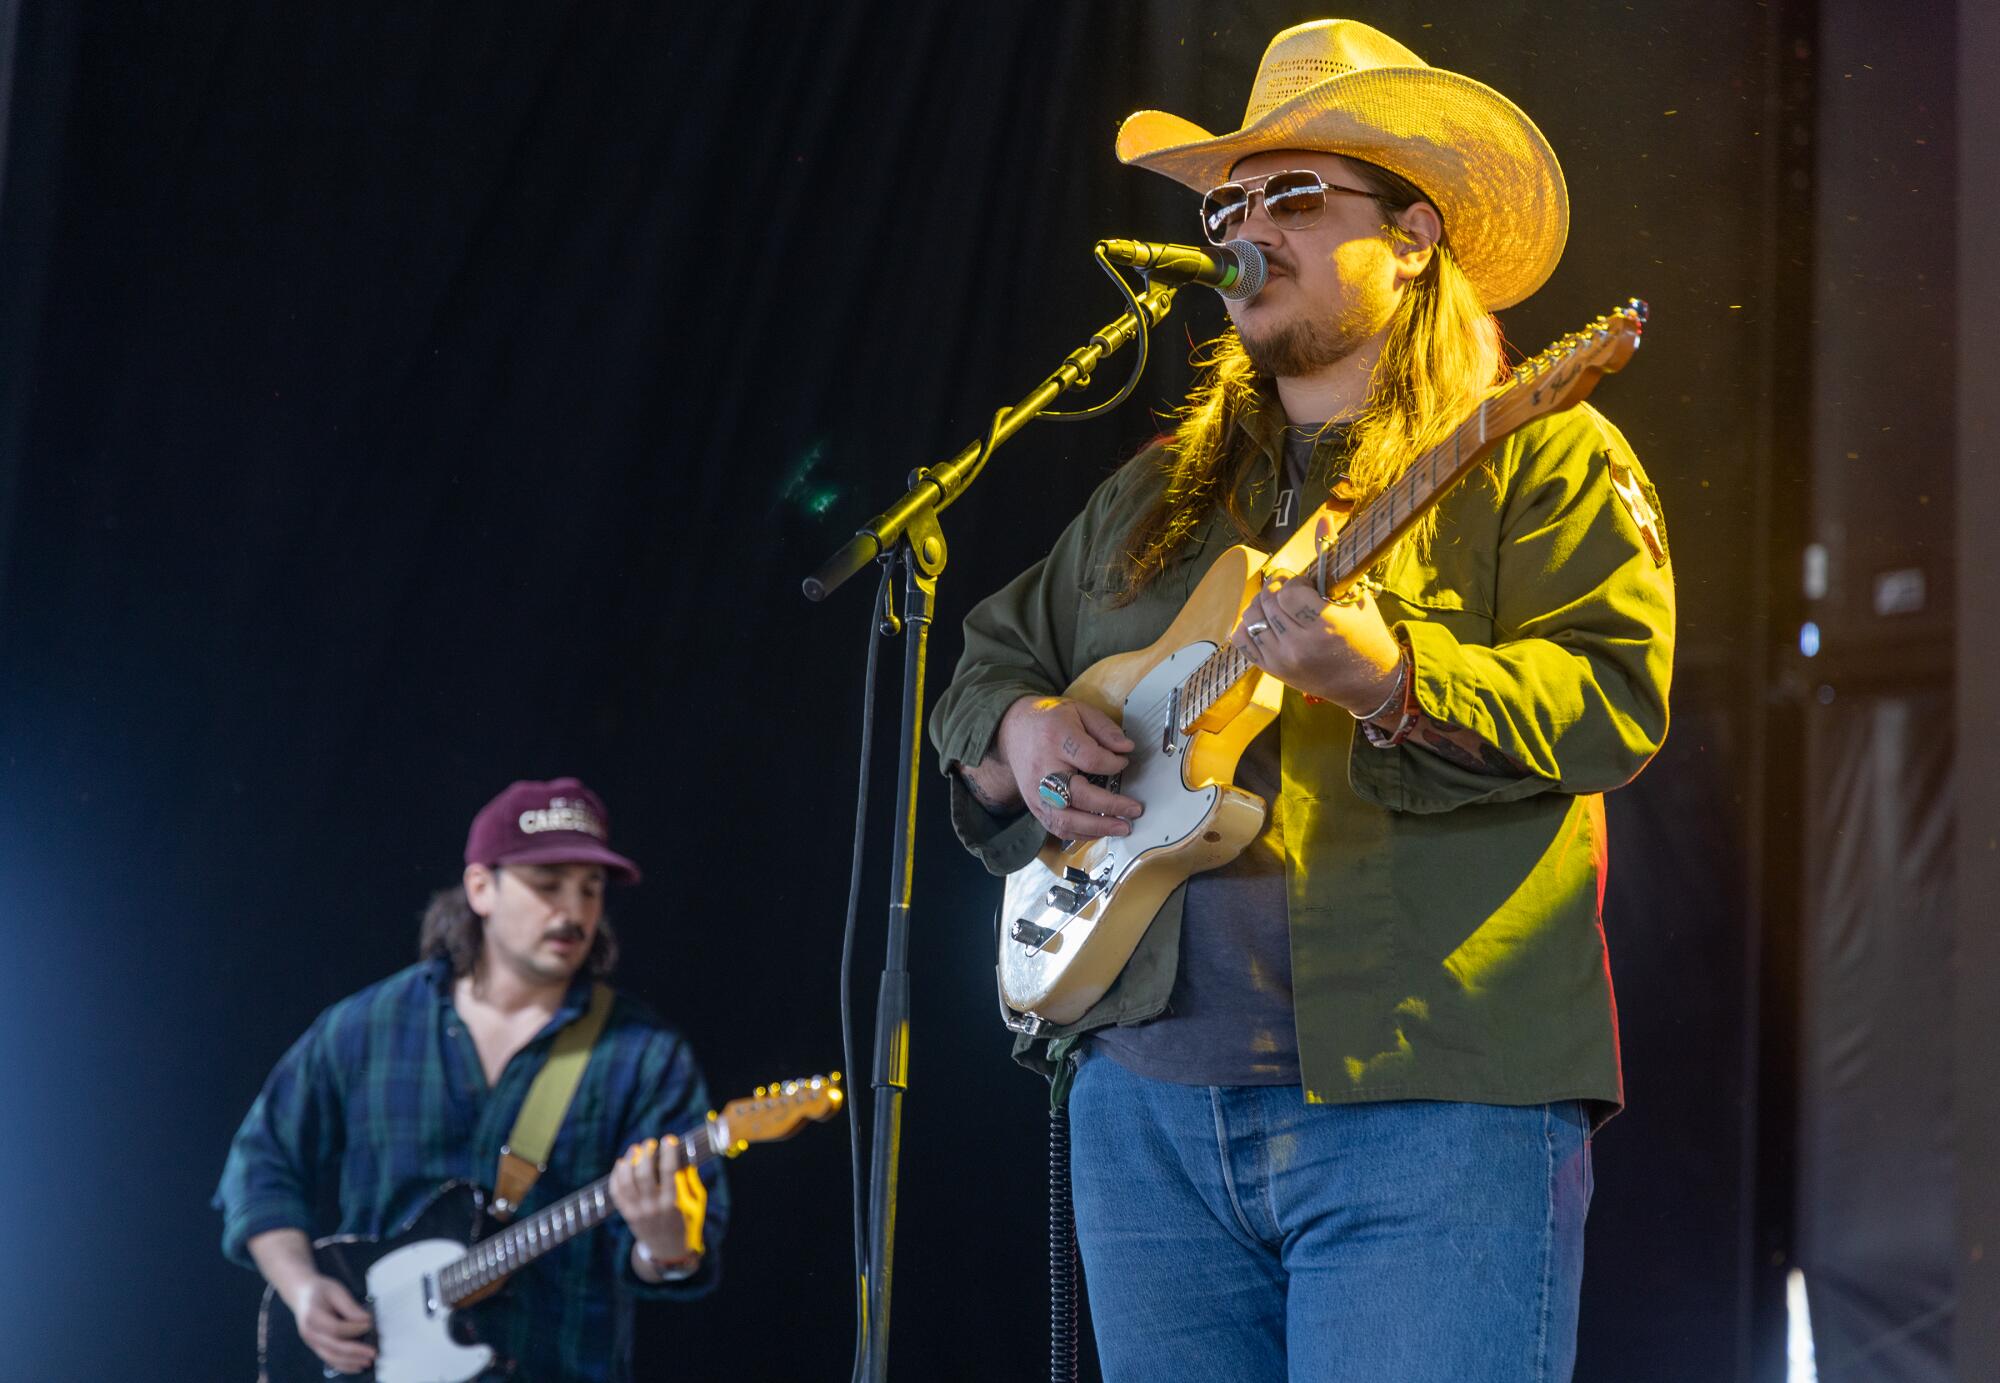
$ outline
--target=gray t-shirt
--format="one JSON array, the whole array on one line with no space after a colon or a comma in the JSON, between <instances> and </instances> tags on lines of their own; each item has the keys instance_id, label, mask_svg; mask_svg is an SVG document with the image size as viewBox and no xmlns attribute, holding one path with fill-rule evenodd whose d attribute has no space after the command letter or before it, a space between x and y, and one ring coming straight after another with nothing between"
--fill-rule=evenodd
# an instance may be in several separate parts
<instances>
[{"instance_id":1,"label":"gray t-shirt","mask_svg":"<svg viewBox=\"0 0 2000 1383\"><path fill-rule=\"evenodd\" d=\"M1237 785L1264 798L1272 807L1263 832L1232 863L1192 876L1186 885L1178 971L1166 1014L1146 1024L1100 1029L1091 1036L1098 1048L1138 1075L1174 1083L1210 1085L1287 1085L1300 1080L1291 980L1279 727L1274 721L1245 751L1234 778ZM1314 424L1287 428L1285 469L1272 522L1261 536L1268 551L1282 544L1303 516L1315 512L1344 465L1345 430L1324 430Z\"/></svg>"}]
</instances>

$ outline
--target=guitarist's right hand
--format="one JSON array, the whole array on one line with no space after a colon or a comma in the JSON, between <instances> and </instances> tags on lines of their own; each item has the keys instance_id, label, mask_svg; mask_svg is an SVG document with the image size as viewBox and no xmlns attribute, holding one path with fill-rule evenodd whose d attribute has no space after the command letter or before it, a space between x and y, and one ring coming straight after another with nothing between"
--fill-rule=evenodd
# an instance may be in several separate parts
<instances>
[{"instance_id":1,"label":"guitarist's right hand","mask_svg":"<svg viewBox=\"0 0 2000 1383\"><path fill-rule=\"evenodd\" d=\"M1122 772L1135 745L1107 714L1082 702L1054 697L1022 697L1009 706L996 733L995 752L977 766L963 769L968 784L987 806L1000 810L1019 810L1024 805L1051 833L1064 840L1130 834L1130 822L1144 811L1140 802L1089 782L1084 774L1106 776ZM1049 773L1068 774L1072 805L1066 809L1052 808L1040 799L1037 789L1042 778Z\"/></svg>"},{"instance_id":2,"label":"guitarist's right hand","mask_svg":"<svg viewBox=\"0 0 2000 1383\"><path fill-rule=\"evenodd\" d=\"M364 1339L373 1329L372 1315L338 1279L316 1273L300 1281L289 1303L302 1341L330 1367L344 1373L358 1373L372 1365L376 1356L375 1346Z\"/></svg>"}]
</instances>

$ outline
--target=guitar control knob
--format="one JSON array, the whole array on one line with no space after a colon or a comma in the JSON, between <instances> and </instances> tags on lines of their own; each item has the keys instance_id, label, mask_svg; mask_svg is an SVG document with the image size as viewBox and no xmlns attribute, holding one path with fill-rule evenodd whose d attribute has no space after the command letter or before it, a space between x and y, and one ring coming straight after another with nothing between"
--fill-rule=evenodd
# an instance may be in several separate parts
<instances>
[{"instance_id":1,"label":"guitar control knob","mask_svg":"<svg viewBox=\"0 0 2000 1383\"><path fill-rule=\"evenodd\" d=\"M1010 933L1012 939L1032 949L1038 949L1057 934L1051 929L1042 927L1026 919L1017 919L1012 926Z\"/></svg>"},{"instance_id":2,"label":"guitar control knob","mask_svg":"<svg viewBox=\"0 0 2000 1383\"><path fill-rule=\"evenodd\" d=\"M1080 890L1055 885L1046 891L1045 905L1073 914L1080 910L1084 903L1084 899Z\"/></svg>"}]
</instances>

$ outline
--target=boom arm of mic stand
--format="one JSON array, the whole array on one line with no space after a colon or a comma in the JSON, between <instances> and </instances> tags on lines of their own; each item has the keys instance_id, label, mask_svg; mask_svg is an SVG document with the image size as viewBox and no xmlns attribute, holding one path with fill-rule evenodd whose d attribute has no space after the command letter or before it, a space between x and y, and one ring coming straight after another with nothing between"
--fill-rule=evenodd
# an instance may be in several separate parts
<instances>
[{"instance_id":1,"label":"boom arm of mic stand","mask_svg":"<svg viewBox=\"0 0 2000 1383\"><path fill-rule=\"evenodd\" d=\"M1151 284L1137 297L1148 319L1142 324L1129 309L1093 336L1088 344L1071 353L1052 375L997 420L988 439L977 439L938 466L916 470L904 497L870 521L802 583L807 598L818 601L895 545L917 516L926 510L936 513L949 506L968 488L992 453L1066 391L1086 384L1101 361L1131 341L1139 332L1159 323L1169 312L1178 284Z\"/></svg>"}]
</instances>

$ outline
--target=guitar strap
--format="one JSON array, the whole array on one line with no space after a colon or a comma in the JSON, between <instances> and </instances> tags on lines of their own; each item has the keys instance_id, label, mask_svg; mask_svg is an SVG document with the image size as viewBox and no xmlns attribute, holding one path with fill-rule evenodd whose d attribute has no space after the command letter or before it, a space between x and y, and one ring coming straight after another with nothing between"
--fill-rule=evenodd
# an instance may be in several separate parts
<instances>
[{"instance_id":1,"label":"guitar strap","mask_svg":"<svg viewBox=\"0 0 2000 1383\"><path fill-rule=\"evenodd\" d=\"M491 1215L503 1221L510 1220L542 1172L595 1045L603 1029L615 997L609 985L597 983L585 1014L555 1035L550 1053L534 1080L499 1157Z\"/></svg>"}]
</instances>

